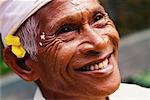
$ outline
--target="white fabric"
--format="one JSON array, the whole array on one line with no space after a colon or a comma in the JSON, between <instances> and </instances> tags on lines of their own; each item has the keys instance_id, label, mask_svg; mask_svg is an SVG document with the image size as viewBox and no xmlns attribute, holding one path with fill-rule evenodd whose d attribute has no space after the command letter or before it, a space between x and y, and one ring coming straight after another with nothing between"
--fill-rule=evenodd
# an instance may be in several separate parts
<instances>
[{"instance_id":1,"label":"white fabric","mask_svg":"<svg viewBox=\"0 0 150 100\"><path fill-rule=\"evenodd\" d=\"M150 100L150 89L138 86L139 85L128 84L124 84L122 83L117 91L113 94L109 96L110 100ZM39 88L37 88L35 95L34 100L45 100L44 97L43 97L41 92Z\"/></svg>"},{"instance_id":2,"label":"white fabric","mask_svg":"<svg viewBox=\"0 0 150 100\"><path fill-rule=\"evenodd\" d=\"M2 40L4 44L4 39L7 34L14 34L22 23L29 17L39 9L49 2L53 0L0 0L0 32L2 35ZM5 43L4 45L6 46Z\"/></svg>"},{"instance_id":3,"label":"white fabric","mask_svg":"<svg viewBox=\"0 0 150 100\"><path fill-rule=\"evenodd\" d=\"M110 96L110 100L150 100L150 89L149 88L145 88L137 85L129 84L121 84L119 88L116 92L111 95Z\"/></svg>"},{"instance_id":4,"label":"white fabric","mask_svg":"<svg viewBox=\"0 0 150 100\"><path fill-rule=\"evenodd\" d=\"M32 100L45 100L45 99L42 94L39 88L38 87L35 93L34 99Z\"/></svg>"}]
</instances>

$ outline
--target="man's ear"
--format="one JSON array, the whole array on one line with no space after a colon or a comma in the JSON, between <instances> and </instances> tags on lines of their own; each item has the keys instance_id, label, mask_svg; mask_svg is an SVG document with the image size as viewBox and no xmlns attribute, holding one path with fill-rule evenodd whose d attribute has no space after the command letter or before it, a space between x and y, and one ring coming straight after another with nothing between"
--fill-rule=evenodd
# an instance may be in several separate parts
<instances>
[{"instance_id":1,"label":"man's ear","mask_svg":"<svg viewBox=\"0 0 150 100\"><path fill-rule=\"evenodd\" d=\"M39 77L37 72L36 71L37 63L33 60L32 60L30 56L25 56L24 58L18 59L11 51L11 46L10 46L4 49L4 60L7 65L17 74L23 79L30 82L30 81L34 81L38 79Z\"/></svg>"}]
</instances>

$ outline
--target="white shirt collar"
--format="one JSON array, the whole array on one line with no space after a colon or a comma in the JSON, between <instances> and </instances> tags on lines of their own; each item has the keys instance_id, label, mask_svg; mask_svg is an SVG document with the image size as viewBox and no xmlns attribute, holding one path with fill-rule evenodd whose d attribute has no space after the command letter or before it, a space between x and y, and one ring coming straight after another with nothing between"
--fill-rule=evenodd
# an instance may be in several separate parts
<instances>
[{"instance_id":1,"label":"white shirt collar","mask_svg":"<svg viewBox=\"0 0 150 100\"><path fill-rule=\"evenodd\" d=\"M39 88L38 87L35 93L34 99L32 100L45 100L45 99L42 94Z\"/></svg>"},{"instance_id":2,"label":"white shirt collar","mask_svg":"<svg viewBox=\"0 0 150 100\"><path fill-rule=\"evenodd\" d=\"M150 100L150 89L144 88L137 85L125 84L121 84L119 88L116 92L109 96L109 99L112 100ZM34 98L34 100L45 100L45 99L42 94L39 88L37 88Z\"/></svg>"}]
</instances>

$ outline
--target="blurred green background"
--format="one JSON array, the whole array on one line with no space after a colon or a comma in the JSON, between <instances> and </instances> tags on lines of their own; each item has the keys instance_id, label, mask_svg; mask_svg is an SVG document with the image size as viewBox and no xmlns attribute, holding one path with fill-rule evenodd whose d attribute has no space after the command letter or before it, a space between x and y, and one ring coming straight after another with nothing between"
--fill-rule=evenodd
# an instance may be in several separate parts
<instances>
[{"instance_id":1,"label":"blurred green background","mask_svg":"<svg viewBox=\"0 0 150 100\"><path fill-rule=\"evenodd\" d=\"M4 62L3 59L3 48L2 50L3 46L1 38L1 34L0 36L0 76L2 76L12 71L10 69Z\"/></svg>"},{"instance_id":2,"label":"blurred green background","mask_svg":"<svg viewBox=\"0 0 150 100\"><path fill-rule=\"evenodd\" d=\"M150 28L150 0L102 0L103 4L107 12L109 12L110 17L113 19L120 34L121 38L128 35L138 31L144 30ZM129 78L123 81L125 82L132 83L136 83L146 87L150 87L150 70L143 70L142 72ZM3 46L1 41L0 43L0 77L6 75L11 72L11 71L3 61L2 52L2 50Z\"/></svg>"},{"instance_id":3,"label":"blurred green background","mask_svg":"<svg viewBox=\"0 0 150 100\"><path fill-rule=\"evenodd\" d=\"M148 28L150 28L150 0L102 0L106 10L114 21L115 21L115 23L119 31L121 37L125 35L127 35L136 31L142 30Z\"/></svg>"}]
</instances>

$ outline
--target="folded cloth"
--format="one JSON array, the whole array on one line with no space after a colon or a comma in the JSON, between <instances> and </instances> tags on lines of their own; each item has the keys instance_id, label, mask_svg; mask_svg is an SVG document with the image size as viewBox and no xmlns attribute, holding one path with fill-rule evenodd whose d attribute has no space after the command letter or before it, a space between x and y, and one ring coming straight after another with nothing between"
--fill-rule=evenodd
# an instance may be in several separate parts
<instances>
[{"instance_id":1,"label":"folded cloth","mask_svg":"<svg viewBox=\"0 0 150 100\"><path fill-rule=\"evenodd\" d=\"M32 15L38 10L46 4L51 1L53 0L0 0L0 32L2 35L2 40L5 47L6 47L6 44L4 42L5 37L9 34L14 34L23 22Z\"/></svg>"}]
</instances>

